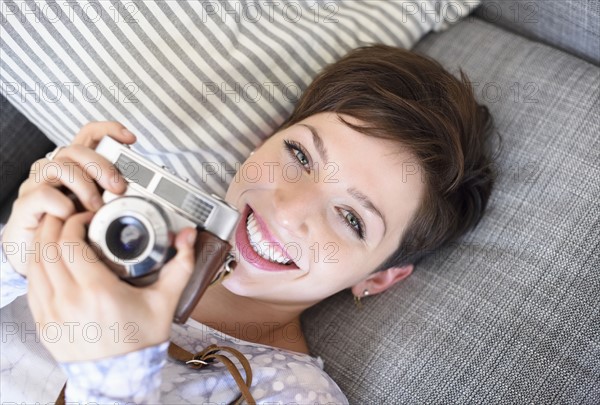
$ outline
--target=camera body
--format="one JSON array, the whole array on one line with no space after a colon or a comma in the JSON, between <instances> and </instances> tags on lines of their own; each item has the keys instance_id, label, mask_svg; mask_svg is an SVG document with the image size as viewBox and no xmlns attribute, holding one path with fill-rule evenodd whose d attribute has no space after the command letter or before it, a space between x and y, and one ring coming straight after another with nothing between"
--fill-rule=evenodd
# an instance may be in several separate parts
<instances>
[{"instance_id":1,"label":"camera body","mask_svg":"<svg viewBox=\"0 0 600 405\"><path fill-rule=\"evenodd\" d=\"M182 296L175 319L179 324L184 322L206 288L223 266L227 253L231 248L228 241L239 220L239 212L217 196L208 194L172 173L168 170L155 164L109 136L105 136L96 148L96 152L108 159L128 182L126 192L122 195L116 195L107 191L103 193L104 206L95 214L88 229L88 240L105 263L123 280L135 286L144 287L156 281L161 267L176 253L173 244L174 236L185 227L196 227L198 231L196 246L196 265L192 276Z\"/></svg>"}]
</instances>

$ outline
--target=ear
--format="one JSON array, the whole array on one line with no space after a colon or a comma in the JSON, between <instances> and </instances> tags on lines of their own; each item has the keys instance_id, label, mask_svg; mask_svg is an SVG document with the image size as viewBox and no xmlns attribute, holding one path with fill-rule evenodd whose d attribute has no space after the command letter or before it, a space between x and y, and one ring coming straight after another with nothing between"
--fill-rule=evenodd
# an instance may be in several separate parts
<instances>
[{"instance_id":1,"label":"ear","mask_svg":"<svg viewBox=\"0 0 600 405\"><path fill-rule=\"evenodd\" d=\"M401 267L393 267L386 270L380 271L372 274L362 281L352 287L351 290L354 296L363 297L365 290L368 291L368 295L372 295L380 293L386 290L396 283L404 279L410 275L414 269L414 264L409 264Z\"/></svg>"}]
</instances>

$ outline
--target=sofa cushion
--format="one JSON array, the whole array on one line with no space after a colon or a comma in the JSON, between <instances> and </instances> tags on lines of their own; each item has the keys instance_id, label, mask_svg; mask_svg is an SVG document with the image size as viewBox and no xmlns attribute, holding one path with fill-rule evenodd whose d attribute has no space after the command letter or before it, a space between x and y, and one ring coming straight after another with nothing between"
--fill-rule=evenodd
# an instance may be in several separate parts
<instances>
[{"instance_id":1,"label":"sofa cushion","mask_svg":"<svg viewBox=\"0 0 600 405\"><path fill-rule=\"evenodd\" d=\"M356 46L376 42L408 48L429 31L443 28L468 13L478 1L443 0L434 2L238 2L100 2L88 3L68 2L43 3L3 1L0 81L3 94L57 144L68 144L83 124L97 120L119 120L140 138L135 148L160 164L165 165L211 192L223 195L239 163L244 161L252 149L277 128L290 113L298 96L320 69Z\"/></svg>"},{"instance_id":2,"label":"sofa cushion","mask_svg":"<svg viewBox=\"0 0 600 405\"><path fill-rule=\"evenodd\" d=\"M481 6L476 10L475 15L509 30L567 51L600 66L600 0L568 0L564 1L548 0L483 0Z\"/></svg>"},{"instance_id":3,"label":"sofa cushion","mask_svg":"<svg viewBox=\"0 0 600 405\"><path fill-rule=\"evenodd\" d=\"M440 61L454 73L460 65L474 84L478 98L489 107L503 140L497 182L488 210L478 227L457 243L439 251L423 261L409 278L380 296L366 297L362 311L355 309L350 292L342 292L309 311L303 319L312 348L323 356L327 370L353 403L596 403L600 396L600 170L600 122L599 115L600 69L571 55L520 37L476 18L463 21L445 33L428 35L415 49Z\"/></svg>"}]
</instances>

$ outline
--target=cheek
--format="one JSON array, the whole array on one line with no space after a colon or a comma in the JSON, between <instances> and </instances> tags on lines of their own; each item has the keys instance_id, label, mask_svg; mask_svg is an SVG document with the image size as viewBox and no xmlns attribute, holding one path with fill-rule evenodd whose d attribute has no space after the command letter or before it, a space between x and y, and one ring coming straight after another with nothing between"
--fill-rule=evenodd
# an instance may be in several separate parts
<instances>
[{"instance_id":1,"label":"cheek","mask_svg":"<svg viewBox=\"0 0 600 405\"><path fill-rule=\"evenodd\" d=\"M311 270L313 273L320 274L325 279L334 280L338 280L339 283L353 285L353 283L360 281L365 276L369 274L373 266L372 259L364 251L360 251L359 249L341 245L337 243L324 241L325 242L315 242L310 248L311 260L313 260ZM315 249L318 245L319 249Z\"/></svg>"},{"instance_id":2,"label":"cheek","mask_svg":"<svg viewBox=\"0 0 600 405\"><path fill-rule=\"evenodd\" d=\"M225 200L228 203L232 205L237 207L238 206L237 202L242 192L241 186L239 182L238 181L237 182L235 176L234 179L230 182L226 193ZM239 206L238 209L240 208Z\"/></svg>"},{"instance_id":3,"label":"cheek","mask_svg":"<svg viewBox=\"0 0 600 405\"><path fill-rule=\"evenodd\" d=\"M273 182L269 179L274 175L269 172L273 172L273 163L268 161L258 160L253 156L246 160L240 167L233 178L228 187L225 199L228 202L235 205L241 195L245 191L250 189L263 188Z\"/></svg>"},{"instance_id":4,"label":"cheek","mask_svg":"<svg viewBox=\"0 0 600 405\"><path fill-rule=\"evenodd\" d=\"M242 165L240 169L236 175L235 181L242 185L250 185L261 184L265 175L264 171L265 167L261 163L254 160L248 160Z\"/></svg>"},{"instance_id":5,"label":"cheek","mask_svg":"<svg viewBox=\"0 0 600 405\"><path fill-rule=\"evenodd\" d=\"M338 271L343 272L353 284L363 280L371 274L388 256L384 255L381 251L372 252L368 252L362 249L354 247L354 248L347 247L346 249L339 249L334 258L339 258L339 267Z\"/></svg>"}]
</instances>

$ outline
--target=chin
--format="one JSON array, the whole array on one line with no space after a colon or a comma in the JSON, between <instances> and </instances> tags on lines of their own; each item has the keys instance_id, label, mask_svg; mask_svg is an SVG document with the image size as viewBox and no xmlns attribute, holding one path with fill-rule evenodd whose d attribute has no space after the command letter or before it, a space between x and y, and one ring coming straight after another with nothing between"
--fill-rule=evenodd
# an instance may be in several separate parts
<instances>
[{"instance_id":1,"label":"chin","mask_svg":"<svg viewBox=\"0 0 600 405\"><path fill-rule=\"evenodd\" d=\"M254 278L253 278L245 268L243 263L238 263L232 273L227 276L221 283L225 288L234 294L242 296L255 296L262 291L264 293L265 290L264 283L260 283Z\"/></svg>"}]
</instances>

